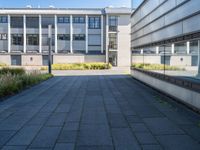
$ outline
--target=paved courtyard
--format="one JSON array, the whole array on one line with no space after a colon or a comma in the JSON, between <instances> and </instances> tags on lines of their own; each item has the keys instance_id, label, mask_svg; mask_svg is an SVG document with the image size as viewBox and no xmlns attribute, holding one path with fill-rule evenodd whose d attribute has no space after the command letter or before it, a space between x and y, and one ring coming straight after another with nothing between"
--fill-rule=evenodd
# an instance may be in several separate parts
<instances>
[{"instance_id":1,"label":"paved courtyard","mask_svg":"<svg viewBox=\"0 0 200 150\"><path fill-rule=\"evenodd\" d=\"M79 76L58 76L51 79L25 91L0 103L0 149L7 150L22 150L26 149L33 150L48 150L52 149L59 150L138 150L142 149L147 150L159 150L163 149L170 150L200 150L200 115L197 114L163 96L133 79L128 75L104 75L102 74L90 76L85 75Z\"/></svg>"}]
</instances>

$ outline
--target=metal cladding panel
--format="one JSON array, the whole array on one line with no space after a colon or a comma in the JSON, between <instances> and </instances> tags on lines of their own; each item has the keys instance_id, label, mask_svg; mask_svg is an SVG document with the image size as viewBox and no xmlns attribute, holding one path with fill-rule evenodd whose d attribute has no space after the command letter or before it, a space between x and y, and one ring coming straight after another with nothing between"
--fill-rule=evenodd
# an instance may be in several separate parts
<instances>
[{"instance_id":1,"label":"metal cladding panel","mask_svg":"<svg viewBox=\"0 0 200 150\"><path fill-rule=\"evenodd\" d=\"M39 29L33 28L26 28L26 33L29 34L38 34L39 33Z\"/></svg>"},{"instance_id":2,"label":"metal cladding panel","mask_svg":"<svg viewBox=\"0 0 200 150\"><path fill-rule=\"evenodd\" d=\"M160 41L172 38L179 36L181 36L184 34L189 34L192 32L199 32L200 30L200 0L176 0L160 1L160 6L156 8L153 12L148 15L139 22L137 21L141 19L141 12L144 11L143 13L147 12L151 10L152 9L148 7L151 5L146 2L150 2L149 1L154 2L155 7L158 3L150 0L148 1L143 3L142 4L139 8L132 16L132 22L134 22L132 25L132 31L131 29L132 35L131 33L132 37L131 37L134 47L139 46L140 46L154 42ZM152 41L147 38L148 37L152 38ZM144 8L148 9L150 10L143 10ZM146 34L150 36L145 36ZM161 17L158 19L156 18ZM150 43L148 42L151 41Z\"/></svg>"},{"instance_id":3,"label":"metal cladding panel","mask_svg":"<svg viewBox=\"0 0 200 150\"><path fill-rule=\"evenodd\" d=\"M58 40L58 50L70 50L70 41L64 41Z\"/></svg>"},{"instance_id":4,"label":"metal cladding panel","mask_svg":"<svg viewBox=\"0 0 200 150\"><path fill-rule=\"evenodd\" d=\"M22 51L23 50L23 46L11 45L11 51Z\"/></svg>"},{"instance_id":5,"label":"metal cladding panel","mask_svg":"<svg viewBox=\"0 0 200 150\"><path fill-rule=\"evenodd\" d=\"M157 41L164 39L171 38L169 37L174 37L182 34L183 29L182 26L182 22L175 24L171 26L167 27L163 29L153 33L152 36L152 42Z\"/></svg>"},{"instance_id":6,"label":"metal cladding panel","mask_svg":"<svg viewBox=\"0 0 200 150\"><path fill-rule=\"evenodd\" d=\"M0 23L0 33L7 33L8 31L8 24L6 23Z\"/></svg>"},{"instance_id":7,"label":"metal cladding panel","mask_svg":"<svg viewBox=\"0 0 200 150\"><path fill-rule=\"evenodd\" d=\"M86 30L86 28L85 24L73 24L73 33L76 34L85 34Z\"/></svg>"},{"instance_id":8,"label":"metal cladding panel","mask_svg":"<svg viewBox=\"0 0 200 150\"><path fill-rule=\"evenodd\" d=\"M85 46L85 41L73 41L73 50L85 50L86 49Z\"/></svg>"},{"instance_id":9,"label":"metal cladding panel","mask_svg":"<svg viewBox=\"0 0 200 150\"><path fill-rule=\"evenodd\" d=\"M101 29L88 29L88 34L101 34Z\"/></svg>"},{"instance_id":10,"label":"metal cladding panel","mask_svg":"<svg viewBox=\"0 0 200 150\"><path fill-rule=\"evenodd\" d=\"M199 30L200 32L200 13L199 15L193 16L193 17L183 21L183 31L184 35L186 33L197 31Z\"/></svg>"},{"instance_id":11,"label":"metal cladding panel","mask_svg":"<svg viewBox=\"0 0 200 150\"><path fill-rule=\"evenodd\" d=\"M101 45L101 35L89 35L88 38L88 44L91 45Z\"/></svg>"},{"instance_id":12,"label":"metal cladding panel","mask_svg":"<svg viewBox=\"0 0 200 150\"><path fill-rule=\"evenodd\" d=\"M8 43L5 39L5 41L3 40L4 41L0 40L0 51L7 51L8 49Z\"/></svg>"},{"instance_id":13,"label":"metal cladding panel","mask_svg":"<svg viewBox=\"0 0 200 150\"><path fill-rule=\"evenodd\" d=\"M141 16L142 17L146 16L148 14L158 6L160 2L158 1L160 0L151 0L147 1L145 5L142 7Z\"/></svg>"},{"instance_id":14,"label":"metal cladding panel","mask_svg":"<svg viewBox=\"0 0 200 150\"><path fill-rule=\"evenodd\" d=\"M88 46L88 50L91 51L100 51L101 53L101 46Z\"/></svg>"},{"instance_id":15,"label":"metal cladding panel","mask_svg":"<svg viewBox=\"0 0 200 150\"><path fill-rule=\"evenodd\" d=\"M35 50L39 51L39 46L35 46L27 45L26 49L31 51L35 51Z\"/></svg>"},{"instance_id":16,"label":"metal cladding panel","mask_svg":"<svg viewBox=\"0 0 200 150\"><path fill-rule=\"evenodd\" d=\"M23 34L23 28L11 28L11 34Z\"/></svg>"},{"instance_id":17,"label":"metal cladding panel","mask_svg":"<svg viewBox=\"0 0 200 150\"><path fill-rule=\"evenodd\" d=\"M70 34L70 24L59 24L57 25L58 29L57 27L57 33L60 34Z\"/></svg>"},{"instance_id":18,"label":"metal cladding panel","mask_svg":"<svg viewBox=\"0 0 200 150\"><path fill-rule=\"evenodd\" d=\"M198 11L200 11L200 0L192 0L187 3L172 11L168 14L165 17L165 25L167 25L176 21L192 14Z\"/></svg>"},{"instance_id":19,"label":"metal cladding panel","mask_svg":"<svg viewBox=\"0 0 200 150\"><path fill-rule=\"evenodd\" d=\"M150 16L151 19L149 20L151 21L157 18L165 13L176 6L176 1L174 0L169 0L167 1L160 7L153 12Z\"/></svg>"}]
</instances>

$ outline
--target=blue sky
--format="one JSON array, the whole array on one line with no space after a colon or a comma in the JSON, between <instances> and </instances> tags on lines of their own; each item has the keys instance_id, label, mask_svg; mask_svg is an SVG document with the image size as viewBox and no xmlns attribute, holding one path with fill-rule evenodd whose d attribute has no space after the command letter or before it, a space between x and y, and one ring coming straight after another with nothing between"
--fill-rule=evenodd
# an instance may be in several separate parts
<instances>
[{"instance_id":1,"label":"blue sky","mask_svg":"<svg viewBox=\"0 0 200 150\"><path fill-rule=\"evenodd\" d=\"M24 7L28 5L33 5L31 6L36 7L40 6L42 8L47 7L50 5L52 5L58 8L95 8L100 8L108 6L120 7L121 6L131 7L131 0L0 0L0 6L1 8L6 7L13 7L11 8L18 7ZM133 0L134 2L135 8L141 0Z\"/></svg>"}]
</instances>

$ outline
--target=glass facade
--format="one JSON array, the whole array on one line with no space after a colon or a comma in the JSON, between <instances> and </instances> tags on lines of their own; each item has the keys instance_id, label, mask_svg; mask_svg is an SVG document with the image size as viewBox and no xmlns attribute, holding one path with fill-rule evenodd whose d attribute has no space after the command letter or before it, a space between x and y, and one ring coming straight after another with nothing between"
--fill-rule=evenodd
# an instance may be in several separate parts
<instances>
[{"instance_id":1,"label":"glass facade","mask_svg":"<svg viewBox=\"0 0 200 150\"><path fill-rule=\"evenodd\" d=\"M74 34L73 36L73 40L78 41L85 41L85 34Z\"/></svg>"},{"instance_id":2,"label":"glass facade","mask_svg":"<svg viewBox=\"0 0 200 150\"><path fill-rule=\"evenodd\" d=\"M70 23L70 17L58 17L57 19L59 20L56 22L61 23Z\"/></svg>"},{"instance_id":3,"label":"glass facade","mask_svg":"<svg viewBox=\"0 0 200 150\"><path fill-rule=\"evenodd\" d=\"M39 35L37 34L27 34L26 38L27 36L27 45L39 45Z\"/></svg>"},{"instance_id":4,"label":"glass facade","mask_svg":"<svg viewBox=\"0 0 200 150\"><path fill-rule=\"evenodd\" d=\"M8 19L7 21L7 16L0 16L0 23L7 23Z\"/></svg>"},{"instance_id":5,"label":"glass facade","mask_svg":"<svg viewBox=\"0 0 200 150\"><path fill-rule=\"evenodd\" d=\"M70 39L70 34L58 34L58 40L62 40L69 41Z\"/></svg>"},{"instance_id":6,"label":"glass facade","mask_svg":"<svg viewBox=\"0 0 200 150\"><path fill-rule=\"evenodd\" d=\"M117 31L118 21L118 17L116 16L109 16L109 31Z\"/></svg>"},{"instance_id":7,"label":"glass facade","mask_svg":"<svg viewBox=\"0 0 200 150\"><path fill-rule=\"evenodd\" d=\"M11 35L12 39L12 45L23 45L23 34L13 34Z\"/></svg>"},{"instance_id":8,"label":"glass facade","mask_svg":"<svg viewBox=\"0 0 200 150\"><path fill-rule=\"evenodd\" d=\"M101 17L89 17L89 27L88 25L89 29L100 29L101 27Z\"/></svg>"},{"instance_id":9,"label":"glass facade","mask_svg":"<svg viewBox=\"0 0 200 150\"><path fill-rule=\"evenodd\" d=\"M73 23L85 23L85 17L73 17Z\"/></svg>"},{"instance_id":10,"label":"glass facade","mask_svg":"<svg viewBox=\"0 0 200 150\"><path fill-rule=\"evenodd\" d=\"M115 49L116 50L118 46L117 41L117 34L115 33L109 33L109 49Z\"/></svg>"},{"instance_id":11,"label":"glass facade","mask_svg":"<svg viewBox=\"0 0 200 150\"><path fill-rule=\"evenodd\" d=\"M23 28L23 17L11 17L11 28Z\"/></svg>"}]
</instances>

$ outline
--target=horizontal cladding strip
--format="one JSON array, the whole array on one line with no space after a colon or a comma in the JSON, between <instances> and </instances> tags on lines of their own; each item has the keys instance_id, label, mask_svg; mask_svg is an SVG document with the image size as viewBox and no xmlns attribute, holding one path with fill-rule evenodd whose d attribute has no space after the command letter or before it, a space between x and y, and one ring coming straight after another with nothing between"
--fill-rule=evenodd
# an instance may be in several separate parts
<instances>
[{"instance_id":1,"label":"horizontal cladding strip","mask_svg":"<svg viewBox=\"0 0 200 150\"><path fill-rule=\"evenodd\" d=\"M192 33L188 34L185 34L181 36L178 36L165 39L158 41L145 44L139 46L131 47L131 49L135 49L142 48L150 46L154 46L165 45L171 43L186 41L191 40L200 39L200 30L196 32L195 32L191 34Z\"/></svg>"},{"instance_id":2,"label":"horizontal cladding strip","mask_svg":"<svg viewBox=\"0 0 200 150\"><path fill-rule=\"evenodd\" d=\"M150 15L155 11L166 2L169 0L166 0L164 1L156 7L154 8L156 9L154 9L148 13L148 14L144 16L140 19L139 20L138 22L137 22L133 25L130 27L132 28L139 23L148 16ZM133 13L131 16L132 19L133 15ZM143 5L143 4L142 3L142 5Z\"/></svg>"},{"instance_id":3,"label":"horizontal cladding strip","mask_svg":"<svg viewBox=\"0 0 200 150\"><path fill-rule=\"evenodd\" d=\"M195 13L185 17L174 22L162 27L158 29L143 35L139 37L132 40L130 41L132 42L137 40L141 38L156 32L165 28L173 25L181 22L190 18L194 16L196 16L200 14L200 11L199 11ZM131 34L133 34L132 32Z\"/></svg>"},{"instance_id":4,"label":"horizontal cladding strip","mask_svg":"<svg viewBox=\"0 0 200 150\"><path fill-rule=\"evenodd\" d=\"M49 15L47 14L51 15L64 14L76 15L85 14L100 15L105 13L101 10L48 10L50 9L44 10L46 9L40 10L41 9L37 10L38 9L34 10L29 9L31 10L24 9L26 10L20 9L22 10L14 10L16 9L10 10L4 9L0 9L0 14L3 15L13 15L20 14L18 15L24 14L22 15L26 14L29 15L27 14L36 15Z\"/></svg>"},{"instance_id":5,"label":"horizontal cladding strip","mask_svg":"<svg viewBox=\"0 0 200 150\"><path fill-rule=\"evenodd\" d=\"M139 29L134 32L136 32L144 28L150 24L161 18L167 14L180 7L186 3L190 1L191 0L186 0L188 1L185 1L176 6L168 11L164 13L160 16L154 19L147 24L143 26ZM160 6L158 7L152 11L152 12L148 14L137 22L137 23L131 26L131 30L133 28L138 24L144 19L148 16L152 14L153 12L157 10L157 8L158 8L162 5L158 5ZM162 3L163 5L166 1Z\"/></svg>"}]
</instances>

